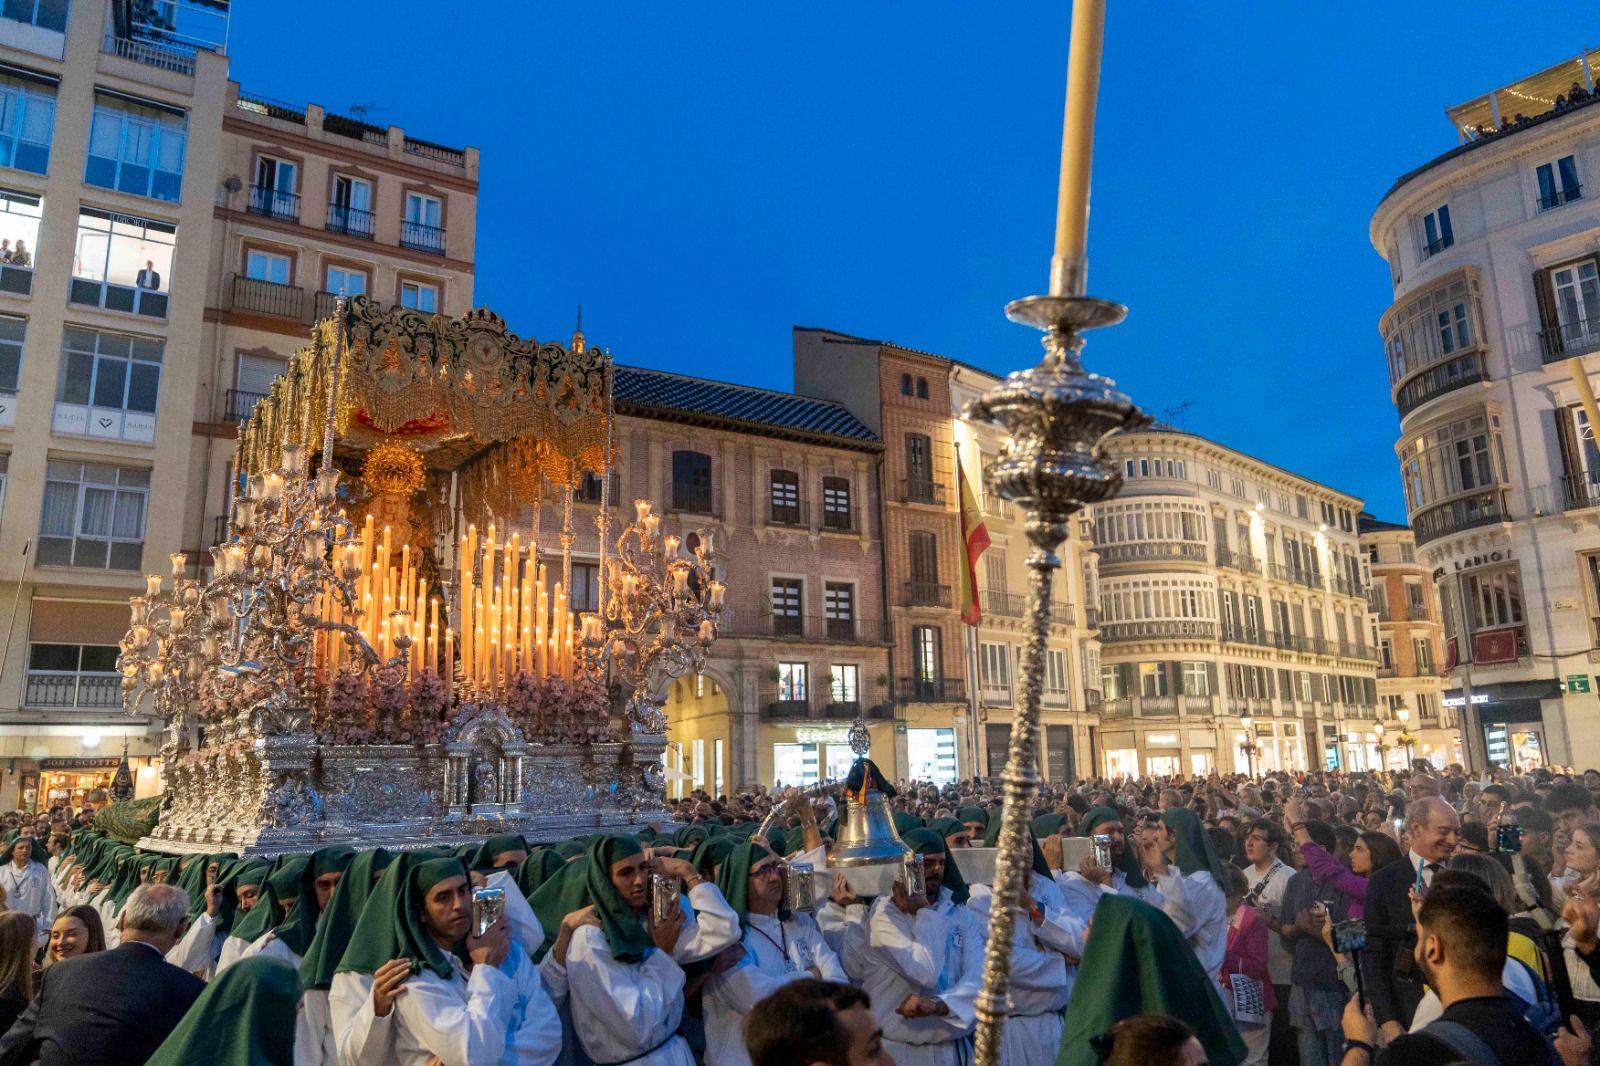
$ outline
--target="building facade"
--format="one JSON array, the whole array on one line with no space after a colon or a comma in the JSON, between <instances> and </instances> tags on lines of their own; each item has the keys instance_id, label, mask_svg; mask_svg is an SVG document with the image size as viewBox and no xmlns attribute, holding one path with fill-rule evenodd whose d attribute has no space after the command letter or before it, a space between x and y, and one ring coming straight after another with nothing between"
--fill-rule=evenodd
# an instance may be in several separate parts
<instances>
[{"instance_id":1,"label":"building facade","mask_svg":"<svg viewBox=\"0 0 1600 1066\"><path fill-rule=\"evenodd\" d=\"M1387 730L1390 763L1403 765L1407 759L1426 759L1438 769L1463 761L1456 709L1444 705L1443 632L1436 589L1429 568L1418 559L1412 530L1403 525L1383 522L1363 513L1359 523L1361 546L1367 557L1371 577L1369 608L1378 625L1377 701Z\"/></svg>"},{"instance_id":2,"label":"building facade","mask_svg":"<svg viewBox=\"0 0 1600 1066\"><path fill-rule=\"evenodd\" d=\"M1600 641L1600 457L1591 428L1592 376L1600 366L1600 212L1592 192L1600 178L1600 105L1589 70L1600 54L1576 57L1449 110L1462 143L1399 178L1379 203L1369 226L1372 243L1389 265L1395 300L1380 320L1392 398L1402 419L1396 450L1416 552L1438 589L1449 683L1441 703L1462 712L1461 733L1469 765L1600 764L1600 711L1594 676Z\"/></svg>"},{"instance_id":3,"label":"building facade","mask_svg":"<svg viewBox=\"0 0 1600 1066\"><path fill-rule=\"evenodd\" d=\"M1157 428L1109 436L1103 447L1126 478L1121 495L1093 508L1093 551L1097 558L1102 681L1098 771L1114 776L1221 773L1322 768L1371 769L1380 763L1375 643L1367 611L1367 579L1356 526L1360 500L1192 434Z\"/></svg>"}]
</instances>

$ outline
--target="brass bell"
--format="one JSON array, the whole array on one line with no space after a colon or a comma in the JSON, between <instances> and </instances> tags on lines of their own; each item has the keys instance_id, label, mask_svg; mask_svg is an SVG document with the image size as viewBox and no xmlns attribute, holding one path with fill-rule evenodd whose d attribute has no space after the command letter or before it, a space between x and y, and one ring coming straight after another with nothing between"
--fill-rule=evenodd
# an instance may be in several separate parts
<instances>
[{"instance_id":1,"label":"brass bell","mask_svg":"<svg viewBox=\"0 0 1600 1066\"><path fill-rule=\"evenodd\" d=\"M895 828L887 797L880 790L868 789L864 804L850 796L844 797L845 811L839 823L835 839L828 853L827 865L830 870L903 863L912 853L911 849L903 842Z\"/></svg>"}]
</instances>

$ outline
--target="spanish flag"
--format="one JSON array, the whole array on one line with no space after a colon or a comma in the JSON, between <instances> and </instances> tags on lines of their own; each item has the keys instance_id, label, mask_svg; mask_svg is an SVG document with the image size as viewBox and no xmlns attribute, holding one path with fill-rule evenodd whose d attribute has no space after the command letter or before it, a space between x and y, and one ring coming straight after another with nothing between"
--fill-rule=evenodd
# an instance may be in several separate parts
<instances>
[{"instance_id":1,"label":"spanish flag","mask_svg":"<svg viewBox=\"0 0 1600 1066\"><path fill-rule=\"evenodd\" d=\"M990 539L975 496L964 474L958 448L956 456L958 483L960 524L965 552L965 559L960 571L960 619L966 624L975 626L981 621L981 609L978 596L976 577L976 566L979 558L990 545Z\"/></svg>"}]
</instances>

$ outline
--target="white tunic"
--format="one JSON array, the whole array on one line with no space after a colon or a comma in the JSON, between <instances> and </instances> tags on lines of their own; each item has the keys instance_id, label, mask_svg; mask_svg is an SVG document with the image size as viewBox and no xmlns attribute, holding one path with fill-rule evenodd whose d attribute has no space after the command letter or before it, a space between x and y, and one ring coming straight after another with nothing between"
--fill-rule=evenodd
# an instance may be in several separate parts
<instances>
[{"instance_id":1,"label":"white tunic","mask_svg":"<svg viewBox=\"0 0 1600 1066\"><path fill-rule=\"evenodd\" d=\"M868 943L864 951L864 986L873 1004L873 1012L883 1028L886 1046L900 1066L942 1066L966 1061L968 1042L976 1021L974 998L980 987L985 929L975 913L952 902L949 889L941 889L940 901L907 916L885 896L873 902L868 921ZM913 1019L903 1017L895 1011L910 994L941 998L949 1008L948 1015Z\"/></svg>"},{"instance_id":2,"label":"white tunic","mask_svg":"<svg viewBox=\"0 0 1600 1066\"><path fill-rule=\"evenodd\" d=\"M507 921L511 938L521 945L530 958L537 953L545 938L545 934L539 921L515 880L513 870L501 869L489 874L486 879L486 886L501 888L504 892L504 916Z\"/></svg>"},{"instance_id":3,"label":"white tunic","mask_svg":"<svg viewBox=\"0 0 1600 1066\"><path fill-rule=\"evenodd\" d=\"M867 921L869 908L864 902L842 906L830 900L818 906L815 918L830 948L835 952L851 982L859 985L863 979L864 967L864 950L868 942Z\"/></svg>"},{"instance_id":4,"label":"white tunic","mask_svg":"<svg viewBox=\"0 0 1600 1066\"><path fill-rule=\"evenodd\" d=\"M538 971L519 944L514 943L501 966L474 965L469 973L452 954L453 973L447 980L426 969L407 980L392 1012L394 1060L403 1066L426 1066L436 1056L444 1066L549 1066L561 1052L561 1026L552 1001L542 985Z\"/></svg>"},{"instance_id":5,"label":"white tunic","mask_svg":"<svg viewBox=\"0 0 1600 1066\"><path fill-rule=\"evenodd\" d=\"M36 940L47 940L49 929L55 918L56 904L55 891L48 872L43 864L30 861L20 868L12 861L0 868L0 887L5 891L6 907L9 911L28 914L35 919Z\"/></svg>"},{"instance_id":6,"label":"white tunic","mask_svg":"<svg viewBox=\"0 0 1600 1066\"><path fill-rule=\"evenodd\" d=\"M216 965L215 942L216 919L208 913L203 913L190 926L182 938L167 954L166 961L184 970L208 978Z\"/></svg>"},{"instance_id":7,"label":"white tunic","mask_svg":"<svg viewBox=\"0 0 1600 1066\"><path fill-rule=\"evenodd\" d=\"M1087 922L1101 898L1106 895L1122 895L1137 899L1159 908L1164 904L1161 892L1157 884L1149 883L1142 887L1129 886L1125 872L1115 869L1111 871L1112 883L1109 887L1088 880L1075 871L1057 872L1053 877L1068 909L1081 921Z\"/></svg>"},{"instance_id":8,"label":"white tunic","mask_svg":"<svg viewBox=\"0 0 1600 1066\"><path fill-rule=\"evenodd\" d=\"M698 962L712 957L739 940L740 926L738 917L716 886L709 882L703 882L689 890L686 897L680 893L679 902L685 916L684 927L672 951L673 958L680 963Z\"/></svg>"},{"instance_id":9,"label":"white tunic","mask_svg":"<svg viewBox=\"0 0 1600 1066\"><path fill-rule=\"evenodd\" d=\"M695 1066L687 1041L676 1035L683 1011L685 977L674 956L652 948L639 963L623 963L614 957L601 929L585 925L575 930L569 944L565 967L558 963L553 952L546 955L540 967L552 996L569 1004L574 1028L583 1051L596 1063L627 1063L631 1066Z\"/></svg>"},{"instance_id":10,"label":"white tunic","mask_svg":"<svg viewBox=\"0 0 1600 1066\"><path fill-rule=\"evenodd\" d=\"M797 913L781 924L776 916L748 914L742 942L746 953L742 961L733 969L713 978L706 986L704 1002L708 1066L750 1066L741 1028L746 1014L761 1000L791 981L812 976L812 966L823 980L847 984L850 980L811 915Z\"/></svg>"},{"instance_id":11,"label":"white tunic","mask_svg":"<svg viewBox=\"0 0 1600 1066\"><path fill-rule=\"evenodd\" d=\"M393 1061L393 1027L394 1011L383 1017L376 1017L372 996L373 975L354 972L335 973L328 995L331 1028L340 1066L383 1066Z\"/></svg>"},{"instance_id":12,"label":"white tunic","mask_svg":"<svg viewBox=\"0 0 1600 1066\"><path fill-rule=\"evenodd\" d=\"M240 959L253 957L258 955L278 959L289 964L298 972L302 958L286 946L273 931L268 931L249 945L240 955Z\"/></svg>"},{"instance_id":13,"label":"white tunic","mask_svg":"<svg viewBox=\"0 0 1600 1066\"><path fill-rule=\"evenodd\" d=\"M1228 926L1225 896L1208 869L1185 876L1174 865L1155 878L1163 897L1162 908L1187 939L1204 971L1210 975L1221 992L1220 974L1225 955Z\"/></svg>"},{"instance_id":14,"label":"white tunic","mask_svg":"<svg viewBox=\"0 0 1600 1066\"><path fill-rule=\"evenodd\" d=\"M1063 929L1050 923L1051 906L1036 895L1034 901L1047 918L1036 927L1030 914L1019 911L1014 919L1009 996L1011 1007L1003 1032L1000 1060L1002 1066L1028 1066L1055 1061L1060 1043L1064 1012L1071 988L1071 982L1065 956L1045 941L1046 934L1059 940ZM968 905L987 926L993 893L974 893ZM1058 900L1054 905L1057 914L1073 924L1077 921L1062 910ZM1034 890L1044 884L1045 879L1033 873ZM1082 948L1080 935L1076 942L1080 955Z\"/></svg>"}]
</instances>

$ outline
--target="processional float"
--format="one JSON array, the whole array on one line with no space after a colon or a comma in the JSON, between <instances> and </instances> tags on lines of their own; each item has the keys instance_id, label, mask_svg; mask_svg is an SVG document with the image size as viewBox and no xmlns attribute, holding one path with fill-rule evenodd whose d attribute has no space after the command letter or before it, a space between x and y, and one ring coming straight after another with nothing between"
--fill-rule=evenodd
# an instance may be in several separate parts
<instances>
[{"instance_id":1,"label":"processional float","mask_svg":"<svg viewBox=\"0 0 1600 1066\"><path fill-rule=\"evenodd\" d=\"M666 743L663 703L672 679L700 666L717 633L724 592L709 533L667 533L649 501L642 500L614 542L610 515L613 423L611 358L575 333L571 346L520 339L483 309L458 319L391 308L355 296L321 323L238 433L227 540L213 547L208 571L193 577L182 553L135 598L118 663L129 713L149 705L164 724L165 798L158 825L140 845L161 850L299 851L339 842L403 848L511 831L539 840L634 826L663 817L661 761ZM597 609L573 611L573 491L591 474L599 476ZM546 499L560 501L560 529L540 529Z\"/></svg>"}]
</instances>

